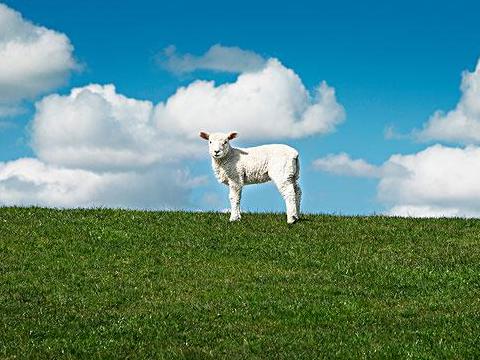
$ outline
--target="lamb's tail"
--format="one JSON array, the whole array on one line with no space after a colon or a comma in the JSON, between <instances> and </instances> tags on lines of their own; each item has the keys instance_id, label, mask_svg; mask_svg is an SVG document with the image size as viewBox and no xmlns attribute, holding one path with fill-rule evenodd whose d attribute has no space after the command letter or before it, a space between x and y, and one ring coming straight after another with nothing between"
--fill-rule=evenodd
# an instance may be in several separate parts
<instances>
[{"instance_id":1,"label":"lamb's tail","mask_svg":"<svg viewBox=\"0 0 480 360\"><path fill-rule=\"evenodd\" d=\"M297 154L293 160L294 162L294 176L295 180L299 180L298 179L300 175L300 168L299 155Z\"/></svg>"},{"instance_id":2,"label":"lamb's tail","mask_svg":"<svg viewBox=\"0 0 480 360\"><path fill-rule=\"evenodd\" d=\"M298 180L300 175L300 165L298 152L297 154L294 158L294 182L293 182L295 194L296 211L297 215L297 219L299 218L300 214L302 191L299 184Z\"/></svg>"}]
</instances>

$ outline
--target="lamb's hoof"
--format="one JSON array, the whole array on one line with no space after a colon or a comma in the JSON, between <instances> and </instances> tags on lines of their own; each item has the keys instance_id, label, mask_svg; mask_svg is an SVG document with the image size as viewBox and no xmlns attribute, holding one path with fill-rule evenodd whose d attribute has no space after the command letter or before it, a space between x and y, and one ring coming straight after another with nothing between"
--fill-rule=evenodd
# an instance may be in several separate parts
<instances>
[{"instance_id":1,"label":"lamb's hoof","mask_svg":"<svg viewBox=\"0 0 480 360\"><path fill-rule=\"evenodd\" d=\"M300 219L296 216L292 216L292 217L287 219L287 223L289 224L293 224L297 222Z\"/></svg>"},{"instance_id":2,"label":"lamb's hoof","mask_svg":"<svg viewBox=\"0 0 480 360\"><path fill-rule=\"evenodd\" d=\"M240 215L236 216L230 216L230 217L229 221L231 222L240 221L241 217Z\"/></svg>"}]
</instances>

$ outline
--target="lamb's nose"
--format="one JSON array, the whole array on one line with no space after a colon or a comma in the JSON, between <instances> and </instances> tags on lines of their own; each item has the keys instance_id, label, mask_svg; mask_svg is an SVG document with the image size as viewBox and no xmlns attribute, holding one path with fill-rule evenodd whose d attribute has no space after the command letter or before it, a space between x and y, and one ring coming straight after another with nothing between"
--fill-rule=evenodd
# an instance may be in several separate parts
<instances>
[{"instance_id":1,"label":"lamb's nose","mask_svg":"<svg viewBox=\"0 0 480 360\"><path fill-rule=\"evenodd\" d=\"M215 150L214 152L215 154L219 154L220 152L220 150Z\"/></svg>"}]
</instances>

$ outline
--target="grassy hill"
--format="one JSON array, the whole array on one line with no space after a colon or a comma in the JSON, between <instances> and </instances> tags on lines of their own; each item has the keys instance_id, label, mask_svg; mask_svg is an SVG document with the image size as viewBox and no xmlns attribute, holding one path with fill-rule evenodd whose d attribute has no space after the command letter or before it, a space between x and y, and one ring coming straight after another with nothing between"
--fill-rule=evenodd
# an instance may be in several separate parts
<instances>
[{"instance_id":1,"label":"grassy hill","mask_svg":"<svg viewBox=\"0 0 480 360\"><path fill-rule=\"evenodd\" d=\"M250 358L302 359L331 358L480 358L480 221L456 219L410 219L373 217L306 216L305 221L288 227L282 214L246 214L240 223L228 224L228 215L215 213L151 212L113 210L54 210L34 208L0 208L0 358L183 358L187 359Z\"/></svg>"}]
</instances>

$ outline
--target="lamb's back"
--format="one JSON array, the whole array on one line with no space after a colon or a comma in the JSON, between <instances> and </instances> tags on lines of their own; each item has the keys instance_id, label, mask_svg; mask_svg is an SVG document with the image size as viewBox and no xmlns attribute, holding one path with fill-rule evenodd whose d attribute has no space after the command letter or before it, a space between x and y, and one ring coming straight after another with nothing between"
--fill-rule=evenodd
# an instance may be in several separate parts
<instances>
[{"instance_id":1,"label":"lamb's back","mask_svg":"<svg viewBox=\"0 0 480 360\"><path fill-rule=\"evenodd\" d=\"M269 144L254 147L239 149L240 161L245 183L256 183L265 182L270 180L269 171L271 171L273 166L280 165L276 163L285 163L298 157L298 151L288 145L280 144Z\"/></svg>"},{"instance_id":2,"label":"lamb's back","mask_svg":"<svg viewBox=\"0 0 480 360\"><path fill-rule=\"evenodd\" d=\"M258 159L277 158L294 158L298 157L298 151L292 147L284 144L269 144L260 146L238 149L246 154Z\"/></svg>"}]
</instances>

